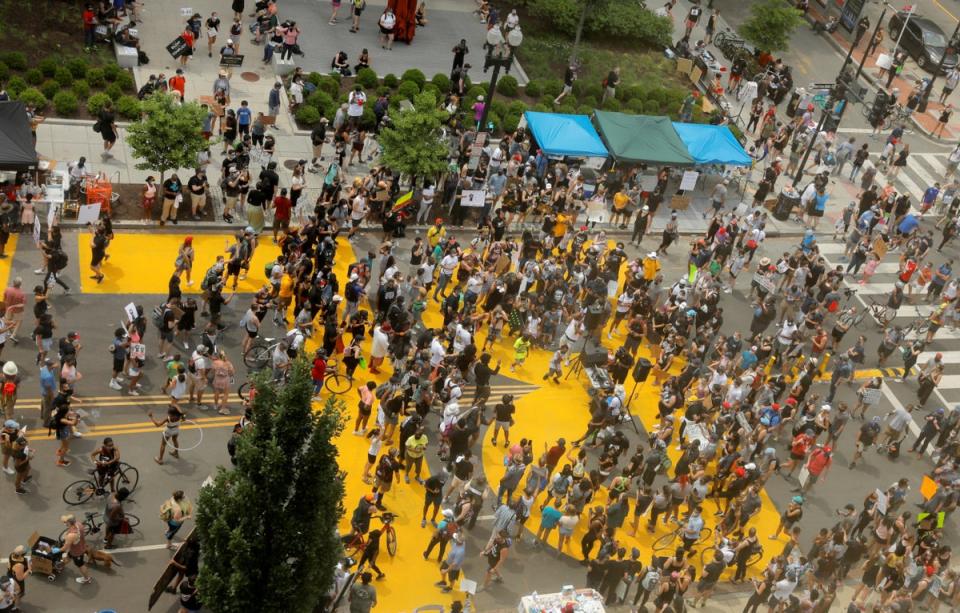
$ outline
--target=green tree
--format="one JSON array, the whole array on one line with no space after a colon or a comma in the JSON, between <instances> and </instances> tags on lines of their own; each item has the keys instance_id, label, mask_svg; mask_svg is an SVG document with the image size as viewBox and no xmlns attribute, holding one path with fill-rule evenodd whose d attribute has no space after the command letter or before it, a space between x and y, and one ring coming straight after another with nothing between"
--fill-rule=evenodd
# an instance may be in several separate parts
<instances>
[{"instance_id":1,"label":"green tree","mask_svg":"<svg viewBox=\"0 0 960 613\"><path fill-rule=\"evenodd\" d=\"M422 176L433 176L447 168L448 147L441 139L442 125L449 116L446 112L437 108L437 100L431 92L425 92L414 96L414 108L402 111L393 118L393 126L381 131L380 142L382 149L382 160L385 165L411 177Z\"/></svg>"},{"instance_id":2,"label":"green tree","mask_svg":"<svg viewBox=\"0 0 960 613\"><path fill-rule=\"evenodd\" d=\"M193 168L196 164L197 154L210 145L202 136L201 129L205 113L197 103L191 102L176 104L171 94L155 93L142 102L142 114L140 120L131 124L127 130L127 142L138 161L135 167L141 170L154 170L159 172L161 183L165 172L182 168Z\"/></svg>"},{"instance_id":3,"label":"green tree","mask_svg":"<svg viewBox=\"0 0 960 613\"><path fill-rule=\"evenodd\" d=\"M760 0L760 2L751 5L751 16L739 27L739 33L748 41L761 50L772 52L787 50L791 33L803 23L803 12L779 0Z\"/></svg>"},{"instance_id":4,"label":"green tree","mask_svg":"<svg viewBox=\"0 0 960 613\"><path fill-rule=\"evenodd\" d=\"M245 613L268 610L295 613L312 613L333 582L335 567L342 553L337 524L343 513L343 485L338 466L335 440L344 428L344 402L333 397L316 413L311 404L313 386L307 361L300 359L293 364L290 379L281 386L270 381L267 375L257 377L252 421L256 425L238 436L235 469L220 468L211 485L202 488L198 498L196 524L204 559L197 584L207 608L217 613Z\"/></svg>"}]
</instances>

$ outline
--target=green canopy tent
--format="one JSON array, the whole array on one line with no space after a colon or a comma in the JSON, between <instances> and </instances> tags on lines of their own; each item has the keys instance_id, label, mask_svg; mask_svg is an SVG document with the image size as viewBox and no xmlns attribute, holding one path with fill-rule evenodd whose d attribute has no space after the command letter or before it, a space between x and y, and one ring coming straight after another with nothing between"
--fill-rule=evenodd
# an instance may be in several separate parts
<instances>
[{"instance_id":1,"label":"green canopy tent","mask_svg":"<svg viewBox=\"0 0 960 613\"><path fill-rule=\"evenodd\" d=\"M630 115L617 112L595 111L594 120L600 135L605 143L610 154L617 162L654 164L664 166L694 166L695 162L677 133L669 117Z\"/></svg>"}]
</instances>

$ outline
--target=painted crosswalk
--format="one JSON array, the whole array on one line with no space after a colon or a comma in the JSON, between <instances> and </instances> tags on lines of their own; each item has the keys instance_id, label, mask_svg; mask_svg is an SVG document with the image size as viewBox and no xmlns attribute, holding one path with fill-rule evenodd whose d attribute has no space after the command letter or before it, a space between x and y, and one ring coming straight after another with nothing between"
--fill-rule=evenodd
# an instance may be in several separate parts
<instances>
[{"instance_id":1,"label":"painted crosswalk","mask_svg":"<svg viewBox=\"0 0 960 613\"><path fill-rule=\"evenodd\" d=\"M954 329L949 321L937 331L932 342L925 346L916 363L921 367L938 354L945 367L945 372L931 402L946 404L960 401L960 327ZM890 251L885 256L867 283L859 283L859 276L848 276L844 282L846 287L856 291L849 304L864 308L873 305L885 305L898 280L900 251ZM897 189L910 189L917 202L927 184L944 179L946 155L934 154L918 154L912 166L901 172L900 178L907 178L896 183ZM890 325L906 328L918 320L928 319L937 307L936 301L927 301L925 292L906 298ZM846 247L843 240L832 241L828 236L817 242L819 250L831 267L847 266L847 260L843 255ZM913 396L900 398L905 403L915 403L916 369L908 380L908 384L896 392ZM898 351L887 362L888 366L896 368L898 373L902 364ZM869 315L859 326L862 331L879 325ZM906 341L923 340L927 337L912 331L907 334ZM946 257L936 253L931 255L930 262L937 267ZM872 348L868 352L868 364L875 354ZM924 187L917 193L913 187L922 183Z\"/></svg>"},{"instance_id":2,"label":"painted crosswalk","mask_svg":"<svg viewBox=\"0 0 960 613\"><path fill-rule=\"evenodd\" d=\"M899 193L906 193L910 195L915 206L919 203L922 196L926 189L936 183L943 185L949 180L947 173L948 153L911 153L907 159L907 164L891 182ZM884 175L878 175L878 181L882 184L886 180ZM880 157L878 152L876 157Z\"/></svg>"}]
</instances>

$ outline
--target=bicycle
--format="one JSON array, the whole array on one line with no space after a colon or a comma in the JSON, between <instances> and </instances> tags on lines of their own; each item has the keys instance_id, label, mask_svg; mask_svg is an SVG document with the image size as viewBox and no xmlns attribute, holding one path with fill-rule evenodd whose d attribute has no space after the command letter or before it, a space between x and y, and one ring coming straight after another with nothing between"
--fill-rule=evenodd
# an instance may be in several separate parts
<instances>
[{"instance_id":1,"label":"bicycle","mask_svg":"<svg viewBox=\"0 0 960 613\"><path fill-rule=\"evenodd\" d=\"M853 321L853 325L858 328L866 317L868 313L879 326L884 329L895 319L895 313L886 304L878 302L872 298L868 298L870 303L867 308L859 312L855 317Z\"/></svg>"},{"instance_id":2,"label":"bicycle","mask_svg":"<svg viewBox=\"0 0 960 613\"><path fill-rule=\"evenodd\" d=\"M341 395L352 389L353 385L353 380L345 374L341 374L338 369L338 364L336 360L328 360L326 373L324 382L324 386L327 390L336 395Z\"/></svg>"},{"instance_id":3,"label":"bicycle","mask_svg":"<svg viewBox=\"0 0 960 613\"><path fill-rule=\"evenodd\" d=\"M758 563L763 557L763 549L762 544L758 543L748 557L746 566L751 567ZM706 548L701 551L701 562L704 567L714 560L714 552L717 551L717 547L714 545ZM728 567L732 567L736 565L735 558L725 565Z\"/></svg>"},{"instance_id":4,"label":"bicycle","mask_svg":"<svg viewBox=\"0 0 960 613\"><path fill-rule=\"evenodd\" d=\"M397 535L392 523L396 517L393 513L385 511L378 515L371 515L371 519L379 519L383 525L383 531L386 542L387 550L390 556L395 556L397 551ZM344 551L351 557L355 557L363 552L366 547L367 542L363 534L354 530L350 534L343 538L344 546Z\"/></svg>"},{"instance_id":5,"label":"bicycle","mask_svg":"<svg viewBox=\"0 0 960 613\"><path fill-rule=\"evenodd\" d=\"M99 474L95 468L87 471L93 478L78 480L66 486L62 494L63 501L70 505L78 505L86 502L95 495L101 498L107 494L107 485L109 485L112 492L117 488L125 487L132 493L137 487L139 480L139 473L136 468L124 462L119 462L115 477L111 479L109 484L103 484L99 483Z\"/></svg>"},{"instance_id":6,"label":"bicycle","mask_svg":"<svg viewBox=\"0 0 960 613\"><path fill-rule=\"evenodd\" d=\"M105 522L102 520L102 514L98 512L87 512L82 523L85 535L90 535L99 533L105 527ZM131 530L140 524L140 520L137 516L124 512L124 519ZM65 540L65 536L69 528L65 528L58 536L58 543L62 546ZM127 532L117 532L120 534L127 534ZM101 518L98 523L97 518Z\"/></svg>"},{"instance_id":7,"label":"bicycle","mask_svg":"<svg viewBox=\"0 0 960 613\"><path fill-rule=\"evenodd\" d=\"M682 540L683 525L666 534L661 536L654 541L652 546L654 551L661 552L659 551L671 550L674 548L674 544L678 539ZM710 527L705 527L701 530L699 538L695 541L694 545L701 545L709 540L713 532Z\"/></svg>"},{"instance_id":8,"label":"bicycle","mask_svg":"<svg viewBox=\"0 0 960 613\"><path fill-rule=\"evenodd\" d=\"M243 357L244 364L251 370L258 371L264 369L271 361L273 351L280 345L281 339L271 338L266 338L262 339L257 339L252 346L245 351Z\"/></svg>"},{"instance_id":9,"label":"bicycle","mask_svg":"<svg viewBox=\"0 0 960 613\"><path fill-rule=\"evenodd\" d=\"M915 332L918 337L926 335L930 328L931 324L929 318L921 313L919 306L915 306L915 311L918 317L904 328L904 338L912 332Z\"/></svg>"}]
</instances>

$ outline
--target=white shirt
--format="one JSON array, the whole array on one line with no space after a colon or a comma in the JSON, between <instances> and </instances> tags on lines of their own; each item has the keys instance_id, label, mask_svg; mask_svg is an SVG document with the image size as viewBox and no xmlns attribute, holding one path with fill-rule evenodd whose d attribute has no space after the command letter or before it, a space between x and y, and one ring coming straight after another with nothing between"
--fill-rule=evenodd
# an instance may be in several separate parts
<instances>
[{"instance_id":1,"label":"white shirt","mask_svg":"<svg viewBox=\"0 0 960 613\"><path fill-rule=\"evenodd\" d=\"M441 273L449 276L451 276L459 263L459 259L456 255L449 253L440 261Z\"/></svg>"},{"instance_id":2,"label":"white shirt","mask_svg":"<svg viewBox=\"0 0 960 613\"><path fill-rule=\"evenodd\" d=\"M784 579L774 584L774 588L773 597L780 602L786 601L790 596L796 587L797 583L788 579Z\"/></svg>"},{"instance_id":3,"label":"white shirt","mask_svg":"<svg viewBox=\"0 0 960 613\"><path fill-rule=\"evenodd\" d=\"M362 220L367 214L368 210L365 199L359 194L353 201L350 214L352 219L357 220Z\"/></svg>"},{"instance_id":4,"label":"white shirt","mask_svg":"<svg viewBox=\"0 0 960 613\"><path fill-rule=\"evenodd\" d=\"M469 331L464 328L461 324L458 324L455 333L453 344L453 349L456 354L462 352L471 341L471 335Z\"/></svg>"},{"instance_id":5,"label":"white shirt","mask_svg":"<svg viewBox=\"0 0 960 613\"><path fill-rule=\"evenodd\" d=\"M423 189L421 194L421 198L422 204L427 205L432 203L435 195L435 188L431 186Z\"/></svg>"},{"instance_id":6,"label":"white shirt","mask_svg":"<svg viewBox=\"0 0 960 613\"><path fill-rule=\"evenodd\" d=\"M782 344L786 345L790 344L795 334L797 327L792 321L788 319L784 323L778 335L778 339Z\"/></svg>"},{"instance_id":7,"label":"white shirt","mask_svg":"<svg viewBox=\"0 0 960 613\"><path fill-rule=\"evenodd\" d=\"M362 91L358 92L353 90L348 97L348 116L353 117L360 117L363 113L363 105L367 102L366 94Z\"/></svg>"},{"instance_id":8,"label":"white shirt","mask_svg":"<svg viewBox=\"0 0 960 613\"><path fill-rule=\"evenodd\" d=\"M296 104L301 104L303 101L303 88L300 83L295 81L291 85L289 91L291 97Z\"/></svg>"},{"instance_id":9,"label":"white shirt","mask_svg":"<svg viewBox=\"0 0 960 613\"><path fill-rule=\"evenodd\" d=\"M431 342L430 351L430 363L432 367L438 367L442 362L446 355L446 352L442 344L439 339L435 337Z\"/></svg>"},{"instance_id":10,"label":"white shirt","mask_svg":"<svg viewBox=\"0 0 960 613\"><path fill-rule=\"evenodd\" d=\"M374 334L371 346L371 357L377 358L381 358L386 356L389 343L389 338L386 333L383 332L380 326L376 326L374 329Z\"/></svg>"}]
</instances>

